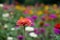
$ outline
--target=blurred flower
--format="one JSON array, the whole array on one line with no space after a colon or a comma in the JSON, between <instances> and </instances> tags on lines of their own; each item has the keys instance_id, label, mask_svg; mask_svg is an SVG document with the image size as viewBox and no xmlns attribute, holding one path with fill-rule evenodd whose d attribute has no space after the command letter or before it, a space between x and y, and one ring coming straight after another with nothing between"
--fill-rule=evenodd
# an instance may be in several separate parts
<instances>
[{"instance_id":1,"label":"blurred flower","mask_svg":"<svg viewBox=\"0 0 60 40\"><path fill-rule=\"evenodd\" d=\"M45 7L45 10L48 10L49 8L49 6L47 4Z\"/></svg>"},{"instance_id":2,"label":"blurred flower","mask_svg":"<svg viewBox=\"0 0 60 40\"><path fill-rule=\"evenodd\" d=\"M34 31L34 33L39 34L40 34L39 29L40 28L35 28Z\"/></svg>"},{"instance_id":3,"label":"blurred flower","mask_svg":"<svg viewBox=\"0 0 60 40\"><path fill-rule=\"evenodd\" d=\"M28 27L30 26L26 27L25 26L25 31L34 31L34 27Z\"/></svg>"},{"instance_id":4,"label":"blurred flower","mask_svg":"<svg viewBox=\"0 0 60 40\"><path fill-rule=\"evenodd\" d=\"M31 17L25 17L31 20L33 23L34 21L32 17Z\"/></svg>"},{"instance_id":5,"label":"blurred flower","mask_svg":"<svg viewBox=\"0 0 60 40\"><path fill-rule=\"evenodd\" d=\"M54 31L56 34L60 34L60 24L55 24Z\"/></svg>"},{"instance_id":6,"label":"blurred flower","mask_svg":"<svg viewBox=\"0 0 60 40\"><path fill-rule=\"evenodd\" d=\"M55 24L55 28L60 29L60 24Z\"/></svg>"},{"instance_id":7,"label":"blurred flower","mask_svg":"<svg viewBox=\"0 0 60 40\"><path fill-rule=\"evenodd\" d=\"M20 10L20 6L18 4L15 8L18 10Z\"/></svg>"},{"instance_id":8,"label":"blurred flower","mask_svg":"<svg viewBox=\"0 0 60 40\"><path fill-rule=\"evenodd\" d=\"M26 9L24 6L20 5L16 5L16 7L14 7L18 10L23 11Z\"/></svg>"},{"instance_id":9,"label":"blurred flower","mask_svg":"<svg viewBox=\"0 0 60 40\"><path fill-rule=\"evenodd\" d=\"M47 15L45 17L44 15L45 21L50 21L52 19L48 17L50 16Z\"/></svg>"},{"instance_id":10,"label":"blurred flower","mask_svg":"<svg viewBox=\"0 0 60 40\"><path fill-rule=\"evenodd\" d=\"M15 28L11 28L12 31L16 29Z\"/></svg>"},{"instance_id":11,"label":"blurred flower","mask_svg":"<svg viewBox=\"0 0 60 40\"><path fill-rule=\"evenodd\" d=\"M19 39L17 40L24 40L24 36L20 35L16 37Z\"/></svg>"},{"instance_id":12,"label":"blurred flower","mask_svg":"<svg viewBox=\"0 0 60 40\"><path fill-rule=\"evenodd\" d=\"M6 24L5 23L4 28L7 28L9 26Z\"/></svg>"},{"instance_id":13,"label":"blurred flower","mask_svg":"<svg viewBox=\"0 0 60 40\"><path fill-rule=\"evenodd\" d=\"M10 7L10 5L9 7L6 3L3 8L4 10L8 10Z\"/></svg>"},{"instance_id":14,"label":"blurred flower","mask_svg":"<svg viewBox=\"0 0 60 40\"><path fill-rule=\"evenodd\" d=\"M33 14L33 11L31 10L29 10L29 14Z\"/></svg>"},{"instance_id":15,"label":"blurred flower","mask_svg":"<svg viewBox=\"0 0 60 40\"><path fill-rule=\"evenodd\" d=\"M24 11L26 9L23 5L22 8L19 10Z\"/></svg>"},{"instance_id":16,"label":"blurred flower","mask_svg":"<svg viewBox=\"0 0 60 40\"><path fill-rule=\"evenodd\" d=\"M32 24L31 23L31 27L35 26L34 21L32 17L26 17L31 20Z\"/></svg>"},{"instance_id":17,"label":"blurred flower","mask_svg":"<svg viewBox=\"0 0 60 40\"><path fill-rule=\"evenodd\" d=\"M5 5L1 4L0 3L0 7L3 7Z\"/></svg>"},{"instance_id":18,"label":"blurred flower","mask_svg":"<svg viewBox=\"0 0 60 40\"><path fill-rule=\"evenodd\" d=\"M48 27L49 26L51 25L49 24L44 24L44 26Z\"/></svg>"},{"instance_id":19,"label":"blurred flower","mask_svg":"<svg viewBox=\"0 0 60 40\"><path fill-rule=\"evenodd\" d=\"M53 7L54 11L55 10L58 8L57 4L54 4Z\"/></svg>"},{"instance_id":20,"label":"blurred flower","mask_svg":"<svg viewBox=\"0 0 60 40\"><path fill-rule=\"evenodd\" d=\"M42 11L45 13L43 14L49 14L49 11L47 10Z\"/></svg>"},{"instance_id":21,"label":"blurred flower","mask_svg":"<svg viewBox=\"0 0 60 40\"><path fill-rule=\"evenodd\" d=\"M55 19L56 17L56 15L54 14L50 14L50 16L48 16L52 19Z\"/></svg>"},{"instance_id":22,"label":"blurred flower","mask_svg":"<svg viewBox=\"0 0 60 40\"><path fill-rule=\"evenodd\" d=\"M3 16L1 17L9 17L9 13L5 13L1 15Z\"/></svg>"},{"instance_id":23,"label":"blurred flower","mask_svg":"<svg viewBox=\"0 0 60 40\"><path fill-rule=\"evenodd\" d=\"M60 29L54 28L54 33L56 34L60 34Z\"/></svg>"},{"instance_id":24,"label":"blurred flower","mask_svg":"<svg viewBox=\"0 0 60 40\"><path fill-rule=\"evenodd\" d=\"M59 13L59 10L56 10L56 13Z\"/></svg>"},{"instance_id":25,"label":"blurred flower","mask_svg":"<svg viewBox=\"0 0 60 40\"><path fill-rule=\"evenodd\" d=\"M38 18L36 17L38 16L34 15L33 14L32 19L36 20Z\"/></svg>"},{"instance_id":26,"label":"blurred flower","mask_svg":"<svg viewBox=\"0 0 60 40\"><path fill-rule=\"evenodd\" d=\"M37 14L38 16L43 14L43 12L41 11L37 11Z\"/></svg>"},{"instance_id":27,"label":"blurred flower","mask_svg":"<svg viewBox=\"0 0 60 40\"><path fill-rule=\"evenodd\" d=\"M31 26L32 23L30 19L26 18L21 18L23 19L19 19L16 24L22 26Z\"/></svg>"},{"instance_id":28,"label":"blurred flower","mask_svg":"<svg viewBox=\"0 0 60 40\"><path fill-rule=\"evenodd\" d=\"M31 27L35 26L34 22L33 24L32 22Z\"/></svg>"},{"instance_id":29,"label":"blurred flower","mask_svg":"<svg viewBox=\"0 0 60 40\"><path fill-rule=\"evenodd\" d=\"M33 32L32 32L28 34L31 36L29 37L34 37L35 38L39 36Z\"/></svg>"},{"instance_id":30,"label":"blurred flower","mask_svg":"<svg viewBox=\"0 0 60 40\"><path fill-rule=\"evenodd\" d=\"M13 40L13 37L7 37L7 40Z\"/></svg>"},{"instance_id":31,"label":"blurred flower","mask_svg":"<svg viewBox=\"0 0 60 40\"><path fill-rule=\"evenodd\" d=\"M42 21L45 21L45 17L43 15L41 18Z\"/></svg>"},{"instance_id":32,"label":"blurred flower","mask_svg":"<svg viewBox=\"0 0 60 40\"><path fill-rule=\"evenodd\" d=\"M45 28L41 27L40 30L40 32L41 34L45 32Z\"/></svg>"},{"instance_id":33,"label":"blurred flower","mask_svg":"<svg viewBox=\"0 0 60 40\"><path fill-rule=\"evenodd\" d=\"M60 13L56 13L56 17L60 18Z\"/></svg>"},{"instance_id":34,"label":"blurred flower","mask_svg":"<svg viewBox=\"0 0 60 40\"><path fill-rule=\"evenodd\" d=\"M24 10L24 14L28 14L30 12L28 10Z\"/></svg>"}]
</instances>

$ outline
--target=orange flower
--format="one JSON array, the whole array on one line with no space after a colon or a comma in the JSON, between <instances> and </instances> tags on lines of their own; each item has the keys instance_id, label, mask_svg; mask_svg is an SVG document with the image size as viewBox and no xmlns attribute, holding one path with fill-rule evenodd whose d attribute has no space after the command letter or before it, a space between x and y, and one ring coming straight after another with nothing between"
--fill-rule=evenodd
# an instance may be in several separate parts
<instances>
[{"instance_id":1,"label":"orange flower","mask_svg":"<svg viewBox=\"0 0 60 40\"><path fill-rule=\"evenodd\" d=\"M48 10L44 10L44 14L49 14L49 11Z\"/></svg>"},{"instance_id":2,"label":"orange flower","mask_svg":"<svg viewBox=\"0 0 60 40\"><path fill-rule=\"evenodd\" d=\"M33 11L31 10L29 10L29 14L33 14Z\"/></svg>"},{"instance_id":3,"label":"orange flower","mask_svg":"<svg viewBox=\"0 0 60 40\"><path fill-rule=\"evenodd\" d=\"M21 18L23 19L19 19L16 24L22 26L30 26L32 22L31 21L30 19L26 18Z\"/></svg>"}]
</instances>

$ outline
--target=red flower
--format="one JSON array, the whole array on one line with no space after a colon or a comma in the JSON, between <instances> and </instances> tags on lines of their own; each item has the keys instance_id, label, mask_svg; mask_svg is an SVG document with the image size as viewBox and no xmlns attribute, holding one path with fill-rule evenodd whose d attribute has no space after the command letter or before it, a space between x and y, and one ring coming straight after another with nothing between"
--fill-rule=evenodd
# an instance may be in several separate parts
<instances>
[{"instance_id":1,"label":"red flower","mask_svg":"<svg viewBox=\"0 0 60 40\"><path fill-rule=\"evenodd\" d=\"M60 24L55 24L55 28L60 29Z\"/></svg>"},{"instance_id":2,"label":"red flower","mask_svg":"<svg viewBox=\"0 0 60 40\"><path fill-rule=\"evenodd\" d=\"M31 22L32 23L30 19L26 18L21 18L23 19L19 19L16 24L22 26L31 26Z\"/></svg>"}]
</instances>

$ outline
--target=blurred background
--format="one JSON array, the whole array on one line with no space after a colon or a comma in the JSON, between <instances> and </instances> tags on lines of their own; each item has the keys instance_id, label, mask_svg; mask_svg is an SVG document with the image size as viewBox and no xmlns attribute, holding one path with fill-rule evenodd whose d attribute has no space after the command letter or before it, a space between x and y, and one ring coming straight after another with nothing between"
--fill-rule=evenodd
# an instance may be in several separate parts
<instances>
[{"instance_id":1,"label":"blurred background","mask_svg":"<svg viewBox=\"0 0 60 40\"><path fill-rule=\"evenodd\" d=\"M0 0L0 40L60 40L60 5L59 7L60 3L60 0Z\"/></svg>"},{"instance_id":2,"label":"blurred background","mask_svg":"<svg viewBox=\"0 0 60 40\"><path fill-rule=\"evenodd\" d=\"M39 3L50 4L58 4L59 5L60 4L60 0L0 0L0 3L5 3L5 2L9 4L14 3L15 5L18 1L19 4L31 5L33 5L38 2Z\"/></svg>"}]
</instances>

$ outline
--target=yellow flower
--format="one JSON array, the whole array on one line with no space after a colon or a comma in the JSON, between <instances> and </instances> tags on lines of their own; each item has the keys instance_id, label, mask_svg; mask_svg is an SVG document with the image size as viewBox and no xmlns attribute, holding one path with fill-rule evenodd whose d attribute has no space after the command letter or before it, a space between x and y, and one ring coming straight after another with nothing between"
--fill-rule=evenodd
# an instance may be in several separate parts
<instances>
[{"instance_id":1,"label":"yellow flower","mask_svg":"<svg viewBox=\"0 0 60 40\"><path fill-rule=\"evenodd\" d=\"M43 14L43 12L41 11L37 11L37 14L38 16Z\"/></svg>"},{"instance_id":2,"label":"yellow flower","mask_svg":"<svg viewBox=\"0 0 60 40\"><path fill-rule=\"evenodd\" d=\"M24 6L20 6L20 10L23 11L26 9Z\"/></svg>"},{"instance_id":3,"label":"yellow flower","mask_svg":"<svg viewBox=\"0 0 60 40\"><path fill-rule=\"evenodd\" d=\"M59 10L56 10L56 13L59 13Z\"/></svg>"},{"instance_id":4,"label":"yellow flower","mask_svg":"<svg viewBox=\"0 0 60 40\"><path fill-rule=\"evenodd\" d=\"M46 9L44 10L48 10L49 8L49 6L47 4L44 8Z\"/></svg>"},{"instance_id":5,"label":"yellow flower","mask_svg":"<svg viewBox=\"0 0 60 40\"><path fill-rule=\"evenodd\" d=\"M54 7L57 7L57 4L53 4Z\"/></svg>"},{"instance_id":6,"label":"yellow flower","mask_svg":"<svg viewBox=\"0 0 60 40\"><path fill-rule=\"evenodd\" d=\"M20 6L18 4L15 8L18 10L20 10Z\"/></svg>"},{"instance_id":7,"label":"yellow flower","mask_svg":"<svg viewBox=\"0 0 60 40\"><path fill-rule=\"evenodd\" d=\"M60 14L58 17L60 18Z\"/></svg>"},{"instance_id":8,"label":"yellow flower","mask_svg":"<svg viewBox=\"0 0 60 40\"><path fill-rule=\"evenodd\" d=\"M26 8L24 6L18 5L15 7L18 11L19 10L24 11Z\"/></svg>"},{"instance_id":9,"label":"yellow flower","mask_svg":"<svg viewBox=\"0 0 60 40\"><path fill-rule=\"evenodd\" d=\"M54 4L53 7L54 11L55 10L58 8L57 4Z\"/></svg>"}]
</instances>

